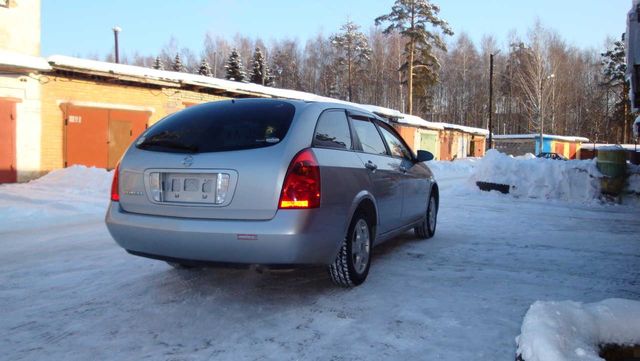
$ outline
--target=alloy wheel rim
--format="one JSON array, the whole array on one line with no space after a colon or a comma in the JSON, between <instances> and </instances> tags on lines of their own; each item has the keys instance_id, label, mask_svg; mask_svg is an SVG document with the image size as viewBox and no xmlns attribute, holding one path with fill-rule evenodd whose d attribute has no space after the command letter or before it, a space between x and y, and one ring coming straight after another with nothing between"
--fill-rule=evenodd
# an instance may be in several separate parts
<instances>
[{"instance_id":1,"label":"alloy wheel rim","mask_svg":"<svg viewBox=\"0 0 640 361\"><path fill-rule=\"evenodd\" d=\"M368 226L365 220L361 219L356 224L352 239L352 258L354 269L358 274L362 274L366 269L370 255L370 235Z\"/></svg>"}]
</instances>

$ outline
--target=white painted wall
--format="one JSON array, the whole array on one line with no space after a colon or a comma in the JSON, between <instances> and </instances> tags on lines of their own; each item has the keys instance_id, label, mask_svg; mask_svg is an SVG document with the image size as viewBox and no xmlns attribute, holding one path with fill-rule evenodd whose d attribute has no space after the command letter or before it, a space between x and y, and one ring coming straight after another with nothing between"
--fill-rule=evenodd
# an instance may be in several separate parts
<instances>
[{"instance_id":1,"label":"white painted wall","mask_svg":"<svg viewBox=\"0 0 640 361\"><path fill-rule=\"evenodd\" d=\"M16 162L19 183L41 176L40 164L41 144L41 87L40 82L36 79L37 75L31 74L31 77L26 75L10 75L4 74L0 76L0 98L4 97L8 97L21 99L21 102L16 104Z\"/></svg>"},{"instance_id":2,"label":"white painted wall","mask_svg":"<svg viewBox=\"0 0 640 361\"><path fill-rule=\"evenodd\" d=\"M41 29L40 20L40 0L8 0L8 7L4 7L0 6L0 49L36 56L40 56L40 33Z\"/></svg>"}]
</instances>

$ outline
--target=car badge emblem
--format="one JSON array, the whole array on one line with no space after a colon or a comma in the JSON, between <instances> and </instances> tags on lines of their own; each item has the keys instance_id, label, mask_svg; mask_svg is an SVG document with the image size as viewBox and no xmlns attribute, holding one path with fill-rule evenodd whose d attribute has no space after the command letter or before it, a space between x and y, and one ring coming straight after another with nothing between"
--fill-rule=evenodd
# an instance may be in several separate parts
<instances>
[{"instance_id":1,"label":"car badge emblem","mask_svg":"<svg viewBox=\"0 0 640 361\"><path fill-rule=\"evenodd\" d=\"M187 156L183 159L182 164L186 167L190 167L193 163L193 157L191 156Z\"/></svg>"}]
</instances>

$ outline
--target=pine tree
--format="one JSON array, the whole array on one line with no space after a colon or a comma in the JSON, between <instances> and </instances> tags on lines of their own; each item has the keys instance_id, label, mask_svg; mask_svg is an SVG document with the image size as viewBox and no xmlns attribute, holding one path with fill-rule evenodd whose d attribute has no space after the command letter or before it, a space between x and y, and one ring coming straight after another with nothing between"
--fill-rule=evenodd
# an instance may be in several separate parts
<instances>
[{"instance_id":1,"label":"pine tree","mask_svg":"<svg viewBox=\"0 0 640 361\"><path fill-rule=\"evenodd\" d=\"M434 48L446 51L446 45L441 36L439 30L446 35L453 35L453 32L447 22L439 17L440 7L427 0L396 0L390 13L379 17L375 19L376 26L382 23L390 23L384 31L385 35L396 31L404 37L407 41L405 49L406 62L401 69L406 69L408 74L408 113L413 114L413 86L414 68L423 68L434 74L439 63L435 55ZM425 77L428 78L437 79L437 77Z\"/></svg>"},{"instance_id":2,"label":"pine tree","mask_svg":"<svg viewBox=\"0 0 640 361\"><path fill-rule=\"evenodd\" d=\"M353 100L353 91L352 80L355 73L362 70L362 65L370 61L372 51L369 46L367 38L363 33L359 31L359 26L350 21L341 27L341 33L331 36L330 40L332 44L338 51L338 63L346 68L347 76L347 92L349 101Z\"/></svg>"},{"instance_id":3,"label":"pine tree","mask_svg":"<svg viewBox=\"0 0 640 361\"><path fill-rule=\"evenodd\" d=\"M211 77L212 75L211 67L210 66L208 62L203 58L201 62L201 64L198 71L198 74Z\"/></svg>"},{"instance_id":4,"label":"pine tree","mask_svg":"<svg viewBox=\"0 0 640 361\"><path fill-rule=\"evenodd\" d=\"M629 112L629 86L625 79L627 70L625 42L622 40L614 42L612 49L608 49L606 52L601 54L602 60L604 83L602 84L606 90L618 95L614 107L613 119L618 120L622 120L622 143L628 142L628 135L630 127L629 124L631 120Z\"/></svg>"},{"instance_id":5,"label":"pine tree","mask_svg":"<svg viewBox=\"0 0 640 361\"><path fill-rule=\"evenodd\" d=\"M263 54L260 48L256 48L254 53L252 71L251 70L250 81L253 83L259 84L267 86L271 86L273 82L273 79L270 73L270 70L266 62Z\"/></svg>"},{"instance_id":6,"label":"pine tree","mask_svg":"<svg viewBox=\"0 0 640 361\"><path fill-rule=\"evenodd\" d=\"M228 58L227 62L225 66L226 72L226 79L241 82L245 80L246 74L238 51L234 48L231 52Z\"/></svg>"},{"instance_id":7,"label":"pine tree","mask_svg":"<svg viewBox=\"0 0 640 361\"><path fill-rule=\"evenodd\" d=\"M179 54L176 54L176 56L174 62L172 66L173 71L179 72L183 72L184 71L184 67L183 65Z\"/></svg>"},{"instance_id":8,"label":"pine tree","mask_svg":"<svg viewBox=\"0 0 640 361\"><path fill-rule=\"evenodd\" d=\"M153 69L160 70L164 70L164 65L159 55L155 59L153 67Z\"/></svg>"}]
</instances>

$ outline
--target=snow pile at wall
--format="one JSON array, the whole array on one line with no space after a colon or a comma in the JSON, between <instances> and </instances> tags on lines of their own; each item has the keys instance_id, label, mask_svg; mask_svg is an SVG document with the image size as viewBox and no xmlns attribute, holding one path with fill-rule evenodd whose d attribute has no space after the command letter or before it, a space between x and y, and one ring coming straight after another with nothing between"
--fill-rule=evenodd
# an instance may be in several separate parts
<instances>
[{"instance_id":1,"label":"snow pile at wall","mask_svg":"<svg viewBox=\"0 0 640 361\"><path fill-rule=\"evenodd\" d=\"M24 184L8 184L0 186L0 231L35 227L43 225L73 223L79 220L85 220L89 217L103 216L109 201L110 187L113 173L103 169L80 166L73 166L68 168L53 171L40 178Z\"/></svg>"},{"instance_id":2,"label":"snow pile at wall","mask_svg":"<svg viewBox=\"0 0 640 361\"><path fill-rule=\"evenodd\" d=\"M516 158L506 155L495 150L489 150L484 158L477 162L471 179L474 184L478 181L510 185L511 186L510 194L517 197L537 198L584 202L592 201L600 197L600 173L596 166L595 160L577 160L563 161L537 158L530 156L525 156Z\"/></svg>"},{"instance_id":3,"label":"snow pile at wall","mask_svg":"<svg viewBox=\"0 0 640 361\"><path fill-rule=\"evenodd\" d=\"M522 324L521 333L515 340L518 345L517 352L525 361L547 361L602 360L599 356L599 346L607 344L626 345L630 346L640 344L640 302L621 299L608 299L598 303L586 304L569 301L559 302L535 302L529 309Z\"/></svg>"},{"instance_id":4,"label":"snow pile at wall","mask_svg":"<svg viewBox=\"0 0 640 361\"><path fill-rule=\"evenodd\" d=\"M103 197L110 191L113 173L109 172L102 168L89 167L76 165L66 168L53 171L39 178L28 183L33 188L46 188L67 193L81 194L86 195L93 195Z\"/></svg>"},{"instance_id":5,"label":"snow pile at wall","mask_svg":"<svg viewBox=\"0 0 640 361\"><path fill-rule=\"evenodd\" d=\"M466 179L472 174L475 166L479 159L475 158L465 158L463 159L458 159L451 161L431 161L426 163L433 173L438 182L463 178Z\"/></svg>"}]
</instances>

